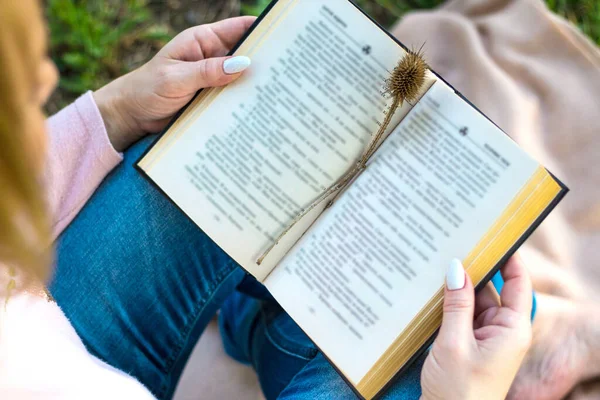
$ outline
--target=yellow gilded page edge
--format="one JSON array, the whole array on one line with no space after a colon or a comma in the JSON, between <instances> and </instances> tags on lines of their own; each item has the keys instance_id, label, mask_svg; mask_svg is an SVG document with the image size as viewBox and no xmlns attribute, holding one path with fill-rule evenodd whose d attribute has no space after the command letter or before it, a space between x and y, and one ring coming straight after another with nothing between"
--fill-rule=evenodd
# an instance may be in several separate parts
<instances>
[{"instance_id":1,"label":"yellow gilded page edge","mask_svg":"<svg viewBox=\"0 0 600 400\"><path fill-rule=\"evenodd\" d=\"M200 94L153 147L140 162L139 165L144 171L149 172L155 164L168 150L187 129L189 125L199 118L202 113L208 109L210 105L214 100L226 87L204 89ZM235 53L235 55L245 55L251 58L262 45L271 32L273 31L297 4L299 0L280 0L258 25Z\"/></svg>"},{"instance_id":2,"label":"yellow gilded page edge","mask_svg":"<svg viewBox=\"0 0 600 400\"><path fill-rule=\"evenodd\" d=\"M527 183L513 200L487 233L467 257L464 261L465 267L475 285L479 284L491 270L514 245L557 196L561 192L561 188L558 184L543 167L539 167ZM360 394L367 399L373 398L394 376L402 365L407 363L414 354L420 349L441 325L444 287L438 291L371 369L356 386Z\"/></svg>"}]
</instances>

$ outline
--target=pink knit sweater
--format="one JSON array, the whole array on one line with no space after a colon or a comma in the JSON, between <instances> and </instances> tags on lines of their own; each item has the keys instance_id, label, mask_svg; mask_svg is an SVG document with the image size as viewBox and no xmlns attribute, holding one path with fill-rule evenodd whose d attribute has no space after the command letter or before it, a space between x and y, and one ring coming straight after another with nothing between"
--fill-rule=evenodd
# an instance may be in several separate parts
<instances>
[{"instance_id":1,"label":"pink knit sweater","mask_svg":"<svg viewBox=\"0 0 600 400\"><path fill-rule=\"evenodd\" d=\"M60 234L81 209L108 173L122 161L122 155L116 152L110 142L100 113L90 91L75 101L72 105L62 110L48 120L49 136L48 162L46 172L46 180L49 203L52 211L55 235Z\"/></svg>"},{"instance_id":2,"label":"pink knit sweater","mask_svg":"<svg viewBox=\"0 0 600 400\"><path fill-rule=\"evenodd\" d=\"M153 399L152 395L135 379L111 367L88 353L72 326L58 306L39 297L28 294L21 294L11 298L6 308L0 309L0 399L64 399L68 400L93 399ZM108 173L121 162L122 156L113 149L108 139L103 121L90 91L49 120L49 156L45 175L49 201L53 217L55 237L59 234L75 217Z\"/></svg>"}]
</instances>

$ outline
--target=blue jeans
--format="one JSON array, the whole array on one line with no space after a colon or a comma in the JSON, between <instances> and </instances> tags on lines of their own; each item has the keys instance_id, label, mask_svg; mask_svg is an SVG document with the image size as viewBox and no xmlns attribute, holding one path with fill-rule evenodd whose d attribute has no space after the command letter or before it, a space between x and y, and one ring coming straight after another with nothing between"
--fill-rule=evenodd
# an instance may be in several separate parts
<instances>
[{"instance_id":1,"label":"blue jeans","mask_svg":"<svg viewBox=\"0 0 600 400\"><path fill-rule=\"evenodd\" d=\"M58 239L55 276L49 288L51 293L70 321L90 352L111 365L135 377L160 399L171 398L187 360L200 335L225 300L243 279L246 274L228 256L134 169L133 164L150 144L153 138L147 138L126 152L124 162L108 176L82 211Z\"/></svg>"},{"instance_id":2,"label":"blue jeans","mask_svg":"<svg viewBox=\"0 0 600 400\"><path fill-rule=\"evenodd\" d=\"M308 339L286 314L282 312L263 287L245 274L243 270L133 168L133 164L150 144L153 138L146 138L126 152L124 163L109 175L80 213L58 239L55 277L50 285L50 291L91 353L115 367L135 377L160 399L170 399L189 356L204 329L229 295L231 299L222 313L228 314L226 319L246 328L247 335L238 334L233 341L225 334L227 349L238 354L238 359L255 364L263 389L269 398L283 397L303 398L298 393L317 392L320 398L344 398L354 396L349 388L317 351ZM236 314L235 307L256 307L261 305L259 316L271 313L272 318L256 319L245 313ZM414 369L412 387L418 388L418 369ZM253 348L251 361L241 350ZM258 324L250 335L248 325Z\"/></svg>"},{"instance_id":3,"label":"blue jeans","mask_svg":"<svg viewBox=\"0 0 600 400\"><path fill-rule=\"evenodd\" d=\"M254 365L267 398L319 399L356 398L351 390L287 314L283 312L262 286L245 274L241 268L134 169L133 164L154 139L148 137L126 152L124 163L110 174L77 217L58 239L56 273L49 289L91 353L115 367L135 377L160 399L171 398L190 353L205 328L218 309L222 307L220 324L226 350L237 360ZM420 397L419 380L423 357L388 391L385 398L411 399Z\"/></svg>"}]
</instances>

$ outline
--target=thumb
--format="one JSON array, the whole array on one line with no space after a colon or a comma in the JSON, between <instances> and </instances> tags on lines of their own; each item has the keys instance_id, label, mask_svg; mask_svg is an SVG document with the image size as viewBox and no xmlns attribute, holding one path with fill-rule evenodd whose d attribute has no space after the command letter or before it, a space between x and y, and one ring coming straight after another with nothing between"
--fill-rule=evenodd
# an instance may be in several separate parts
<instances>
[{"instance_id":1,"label":"thumb","mask_svg":"<svg viewBox=\"0 0 600 400\"><path fill-rule=\"evenodd\" d=\"M439 334L438 339L450 345L455 345L459 343L464 343L474 338L473 329L474 307L475 299L473 285L460 260L454 258L447 269L446 278L446 286L444 298L443 315L443 319Z\"/></svg>"},{"instance_id":2,"label":"thumb","mask_svg":"<svg viewBox=\"0 0 600 400\"><path fill-rule=\"evenodd\" d=\"M242 56L228 57L210 58L203 60L192 62L185 62L178 65L182 70L180 71L182 80L188 85L197 90L204 88L224 86L232 82L241 76L241 72L247 69L250 65L251 61L248 57Z\"/></svg>"}]
</instances>

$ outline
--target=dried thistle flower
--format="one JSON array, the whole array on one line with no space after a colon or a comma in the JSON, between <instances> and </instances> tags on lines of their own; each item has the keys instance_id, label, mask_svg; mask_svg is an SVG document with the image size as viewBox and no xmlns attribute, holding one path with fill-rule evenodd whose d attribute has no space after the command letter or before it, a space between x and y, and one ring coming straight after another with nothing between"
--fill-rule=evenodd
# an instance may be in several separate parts
<instances>
[{"instance_id":1,"label":"dried thistle flower","mask_svg":"<svg viewBox=\"0 0 600 400\"><path fill-rule=\"evenodd\" d=\"M419 92L425 81L425 77L428 66L423 58L422 47L417 51L409 50L394 69L390 76L385 82L383 94L391 96L394 100L385 114L386 116L378 131L374 134L359 160L341 177L331 186L317 197L313 202L303 209L299 213L286 228L257 260L257 265L261 265L264 260L283 238L299 221L313 210L326 199L331 198L327 206L331 206L342 190L362 172L366 169L368 161L377 150L383 141L385 133L398 107L403 105L406 100L409 104L418 99Z\"/></svg>"},{"instance_id":2,"label":"dried thistle flower","mask_svg":"<svg viewBox=\"0 0 600 400\"><path fill-rule=\"evenodd\" d=\"M411 103L418 99L418 95L421 88L425 82L425 77L428 66L423 57L422 48L417 51L413 50L409 50L406 55L402 58L394 69L390 77L385 81L384 94L388 95L399 100L400 107L405 101Z\"/></svg>"}]
</instances>

